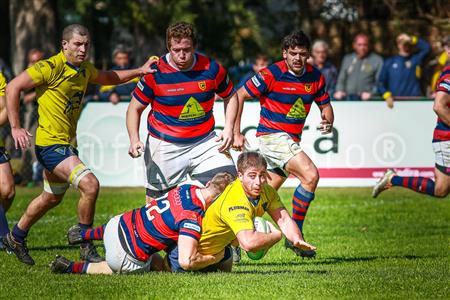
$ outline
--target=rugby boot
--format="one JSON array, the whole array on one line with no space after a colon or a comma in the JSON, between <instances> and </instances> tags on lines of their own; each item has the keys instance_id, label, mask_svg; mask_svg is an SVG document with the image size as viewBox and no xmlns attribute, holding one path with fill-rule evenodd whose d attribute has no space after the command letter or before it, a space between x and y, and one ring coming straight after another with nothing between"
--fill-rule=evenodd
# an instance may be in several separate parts
<instances>
[{"instance_id":1,"label":"rugby boot","mask_svg":"<svg viewBox=\"0 0 450 300\"><path fill-rule=\"evenodd\" d=\"M88 242L81 245L80 246L80 259L84 261L93 262L99 262L104 261L104 258L99 255L95 246L92 242Z\"/></svg>"},{"instance_id":2,"label":"rugby boot","mask_svg":"<svg viewBox=\"0 0 450 300\"><path fill-rule=\"evenodd\" d=\"M372 197L375 198L382 192L385 190L386 190L393 186L392 185L390 182L391 178L395 175L396 175L395 171L392 169L388 169L375 185L372 192Z\"/></svg>"},{"instance_id":3,"label":"rugby boot","mask_svg":"<svg viewBox=\"0 0 450 300\"><path fill-rule=\"evenodd\" d=\"M36 263L35 262L28 252L29 252L25 240L21 243L14 240L11 233L8 233L8 234L2 237L2 241L8 253L14 253L18 259L20 261L26 264L30 265L34 265Z\"/></svg>"},{"instance_id":4,"label":"rugby boot","mask_svg":"<svg viewBox=\"0 0 450 300\"><path fill-rule=\"evenodd\" d=\"M70 227L67 233L67 239L69 244L72 245L79 244L83 242L84 241L82 236L81 233L81 227L78 225L72 225L74 226Z\"/></svg>"},{"instance_id":5,"label":"rugby boot","mask_svg":"<svg viewBox=\"0 0 450 300\"><path fill-rule=\"evenodd\" d=\"M52 272L55 273L61 273L59 274L65 273L69 273L69 270L72 263L71 261L64 257L59 255L56 255L55 260L50 263L49 266Z\"/></svg>"}]
</instances>

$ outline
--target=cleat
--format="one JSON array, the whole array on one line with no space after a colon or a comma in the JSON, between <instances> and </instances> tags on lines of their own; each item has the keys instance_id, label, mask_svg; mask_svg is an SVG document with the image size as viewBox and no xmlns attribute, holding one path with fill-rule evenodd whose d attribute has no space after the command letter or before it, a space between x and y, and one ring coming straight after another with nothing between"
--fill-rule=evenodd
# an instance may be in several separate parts
<instances>
[{"instance_id":1,"label":"cleat","mask_svg":"<svg viewBox=\"0 0 450 300\"><path fill-rule=\"evenodd\" d=\"M289 240L285 239L285 248L288 249L292 250L296 255L303 258L304 260L305 256L307 258L315 258L316 254L316 251L312 250L304 250L293 246L293 245Z\"/></svg>"},{"instance_id":2,"label":"cleat","mask_svg":"<svg viewBox=\"0 0 450 300\"><path fill-rule=\"evenodd\" d=\"M72 245L79 244L83 242L84 241L82 236L81 233L81 229L79 225L75 225L71 227L70 227L67 233L67 239L69 244Z\"/></svg>"},{"instance_id":3,"label":"cleat","mask_svg":"<svg viewBox=\"0 0 450 300\"><path fill-rule=\"evenodd\" d=\"M389 189L392 186L390 182L392 177L397 174L395 172L393 169L388 169L375 185L372 192L372 197L375 198L382 192L385 190Z\"/></svg>"},{"instance_id":4,"label":"cleat","mask_svg":"<svg viewBox=\"0 0 450 300\"><path fill-rule=\"evenodd\" d=\"M0 251L6 250L6 246L4 245L2 240L3 238L3 236L0 236Z\"/></svg>"},{"instance_id":5,"label":"cleat","mask_svg":"<svg viewBox=\"0 0 450 300\"><path fill-rule=\"evenodd\" d=\"M91 242L87 243L82 243L84 244L80 246L80 259L84 261L93 262L99 262L104 261L104 258L99 255L94 244Z\"/></svg>"},{"instance_id":6,"label":"cleat","mask_svg":"<svg viewBox=\"0 0 450 300\"><path fill-rule=\"evenodd\" d=\"M231 246L233 258L233 263L239 263L241 260L241 248L238 246L234 247L236 246Z\"/></svg>"},{"instance_id":7,"label":"cleat","mask_svg":"<svg viewBox=\"0 0 450 300\"><path fill-rule=\"evenodd\" d=\"M56 255L55 260L50 263L49 266L52 272L61 274L64 273L70 273L70 267L72 263L71 261L64 257L59 255Z\"/></svg>"},{"instance_id":8,"label":"cleat","mask_svg":"<svg viewBox=\"0 0 450 300\"><path fill-rule=\"evenodd\" d=\"M28 265L33 265L36 263L35 262L32 257L28 254L29 251L26 245L26 240L22 243L16 242L13 237L11 233L8 233L6 236L2 237L2 241L5 247L7 252L10 254L14 253L20 262L24 263Z\"/></svg>"}]
</instances>

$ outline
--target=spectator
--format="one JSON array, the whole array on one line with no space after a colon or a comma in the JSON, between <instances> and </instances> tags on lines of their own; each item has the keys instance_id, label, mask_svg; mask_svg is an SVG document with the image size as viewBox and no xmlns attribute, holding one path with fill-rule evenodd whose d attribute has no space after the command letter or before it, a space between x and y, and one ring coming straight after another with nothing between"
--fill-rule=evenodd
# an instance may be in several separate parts
<instances>
[{"instance_id":1,"label":"spectator","mask_svg":"<svg viewBox=\"0 0 450 300\"><path fill-rule=\"evenodd\" d=\"M101 86L99 92L99 99L105 101L110 101L113 105L119 103L121 97L130 97L130 96L140 78L135 78L125 83L118 85ZM133 68L130 63L130 51L126 49L123 45L119 45L113 52L113 66L110 70L127 70Z\"/></svg>"},{"instance_id":2,"label":"spectator","mask_svg":"<svg viewBox=\"0 0 450 300\"><path fill-rule=\"evenodd\" d=\"M30 186L34 186L37 182L42 182L42 175L43 167L37 161L36 156L34 151L35 139L31 137L31 148L23 149L21 157L21 167L20 174L22 178L22 182L26 183ZM37 112L36 93L34 89L33 89L26 92L23 97L24 107L23 105L24 113L24 128L30 132L34 138L37 127ZM27 59L27 67L30 67L43 58L43 52L38 49L32 49L28 52Z\"/></svg>"},{"instance_id":3,"label":"spectator","mask_svg":"<svg viewBox=\"0 0 450 300\"><path fill-rule=\"evenodd\" d=\"M329 50L329 44L322 40L318 40L313 43L312 50L312 64L320 70L323 75L325 79L326 85L326 91L331 95L333 94L335 89L337 78L337 70L335 66L328 60Z\"/></svg>"},{"instance_id":4,"label":"spectator","mask_svg":"<svg viewBox=\"0 0 450 300\"><path fill-rule=\"evenodd\" d=\"M237 87L238 88L244 85L246 81L256 73L257 73L264 68L266 68L269 64L269 60L267 55L263 54L258 54L255 58L255 62L251 65L249 70L242 76L241 76L238 84Z\"/></svg>"},{"instance_id":5,"label":"spectator","mask_svg":"<svg viewBox=\"0 0 450 300\"><path fill-rule=\"evenodd\" d=\"M343 60L337 81L336 90L333 97L338 100L348 99L349 100L369 100L376 92L377 80L383 64L382 58L378 55L370 51L369 42L369 37L365 34L359 34L354 37L353 46L354 52L346 55Z\"/></svg>"},{"instance_id":6,"label":"spectator","mask_svg":"<svg viewBox=\"0 0 450 300\"><path fill-rule=\"evenodd\" d=\"M397 37L396 41L398 50L398 54L386 59L379 77L379 87L380 91L387 104L391 109L393 106L394 97L399 96L423 96L420 86L419 78L421 77L421 65L424 59L431 49L429 43L422 39L403 33L398 36ZM412 55L412 52L414 46L417 46L418 52Z\"/></svg>"}]
</instances>

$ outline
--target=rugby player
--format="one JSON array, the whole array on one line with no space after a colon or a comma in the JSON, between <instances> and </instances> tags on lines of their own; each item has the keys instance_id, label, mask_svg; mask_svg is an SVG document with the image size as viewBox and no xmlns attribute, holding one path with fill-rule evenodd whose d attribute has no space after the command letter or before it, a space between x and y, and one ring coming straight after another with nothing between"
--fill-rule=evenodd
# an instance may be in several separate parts
<instances>
[{"instance_id":1,"label":"rugby player","mask_svg":"<svg viewBox=\"0 0 450 300\"><path fill-rule=\"evenodd\" d=\"M315 192L319 179L319 172L313 162L300 146L301 137L305 121L307 117L313 101L320 107L322 120L318 129L324 134L331 133L334 120L334 116L329 96L325 89L326 85L324 77L318 69L306 62L310 55L310 39L301 31L294 31L283 39L282 46L283 60L277 62L262 70L247 81L245 85L238 90L239 110L234 130L234 148L241 149L245 143L245 138L240 132L240 119L243 111L244 99L259 98L261 106L260 119L256 134L259 141L259 150L267 160L269 167L269 184L277 190L291 173L301 181L295 190L292 201L293 209L292 216L299 229L303 232L303 224L309 207L315 196ZM315 256L315 251L305 251L295 247L287 239L285 246L295 251L297 255L309 257Z\"/></svg>"},{"instance_id":2,"label":"rugby player","mask_svg":"<svg viewBox=\"0 0 450 300\"><path fill-rule=\"evenodd\" d=\"M221 254L225 248L224 258L219 262L206 267L203 271L232 271L232 257L230 243L237 244L246 251L257 251L261 249L268 249L280 240L282 232L294 247L308 251L313 251L317 248L305 242L299 229L283 205L276 190L267 183L267 163L263 156L256 152L243 152L239 157L237 162L238 178L226 188L224 192L214 201L206 212L203 222L203 230L197 250L204 255L212 255ZM280 228L281 232L268 222L271 229L271 233L263 233L255 231L253 220L255 216L262 216L266 211ZM166 262L173 272L183 271L178 262L178 249L182 252L181 248L176 248L167 255Z\"/></svg>"},{"instance_id":3,"label":"rugby player","mask_svg":"<svg viewBox=\"0 0 450 300\"><path fill-rule=\"evenodd\" d=\"M146 189L148 198L158 197L177 185L188 176L204 184L219 172L226 172L235 175L236 171L233 161L227 151L232 143L234 122L236 117L238 102L232 83L229 79L226 70L216 61L196 52L196 35L193 25L183 22L178 22L168 27L166 34L166 41L168 53L160 58L156 67L158 72L144 76L137 85L127 111L127 127L130 140L129 154L133 157L138 157L143 150L146 169ZM216 95L224 99L225 113L225 127L219 136L215 135L213 109ZM139 129L141 114L148 105L152 105L147 120L148 134L145 146L140 140Z\"/></svg>"},{"instance_id":4,"label":"rugby player","mask_svg":"<svg viewBox=\"0 0 450 300\"><path fill-rule=\"evenodd\" d=\"M219 173L203 188L188 184L182 185L170 191L163 197L151 200L146 206L114 217L107 224L95 229L83 230L77 225L71 228L68 233L68 239L70 244L93 239L103 239L106 253L106 261L97 263L83 262L73 262L61 256L57 256L50 266L52 271L56 273L77 273L100 274L139 272L147 272L153 270L162 270L162 260L157 252L163 250L172 248L178 245L179 251L178 264L185 270L196 270L217 262L223 258L223 252L216 255L202 255L198 253L197 246L202 230L202 220L205 211L208 207L233 179L229 173Z\"/></svg>"},{"instance_id":5,"label":"rugby player","mask_svg":"<svg viewBox=\"0 0 450 300\"><path fill-rule=\"evenodd\" d=\"M88 83L94 83L104 85L113 85L126 82L137 76L142 76L150 72L155 72L149 68L153 60L147 61L142 67L130 70L112 71L99 71L87 60L90 43L90 36L88 31L84 26L77 24L71 24L64 29L62 35L62 48L61 52L47 59L38 62L24 71L8 84L7 91L7 111L16 148L24 149L30 145L30 133L25 129L21 127L19 116L20 93L32 88L36 90L38 105L38 121L39 125L36 132L36 145L35 150L37 158L44 167L44 188L41 194L30 202L25 212L9 234L4 237L3 241L8 251L13 252L21 262L31 265L35 262L30 255L25 240L31 227L50 209L59 204L70 184L75 188L79 189L81 195L78 205L78 215L80 227L86 229L92 227L95 211L95 205L99 189L99 183L96 177L84 163L79 159L76 147L76 132L77 124L82 108L82 100ZM83 260L98 261L102 260L92 243L87 242L80 245L80 255Z\"/></svg>"}]
</instances>

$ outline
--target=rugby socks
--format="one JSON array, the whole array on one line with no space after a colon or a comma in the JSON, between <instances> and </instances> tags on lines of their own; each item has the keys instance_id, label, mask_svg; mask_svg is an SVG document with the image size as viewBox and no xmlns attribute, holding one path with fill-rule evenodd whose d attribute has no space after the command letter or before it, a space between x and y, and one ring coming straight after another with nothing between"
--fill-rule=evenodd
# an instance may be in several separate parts
<instances>
[{"instance_id":1,"label":"rugby socks","mask_svg":"<svg viewBox=\"0 0 450 300\"><path fill-rule=\"evenodd\" d=\"M67 273L83 274L87 273L87 270L90 263L88 262L84 262L84 261L82 262L71 262L71 263L67 271Z\"/></svg>"},{"instance_id":2,"label":"rugby socks","mask_svg":"<svg viewBox=\"0 0 450 300\"><path fill-rule=\"evenodd\" d=\"M5 236L8 232L9 234L9 228L6 216L6 213L4 209L2 204L0 202L0 237Z\"/></svg>"},{"instance_id":3,"label":"rugby socks","mask_svg":"<svg viewBox=\"0 0 450 300\"><path fill-rule=\"evenodd\" d=\"M81 234L83 238L83 240L87 241L96 240L103 240L104 229L105 229L106 224L104 224L100 226L95 228L82 229L81 232Z\"/></svg>"},{"instance_id":4,"label":"rugby socks","mask_svg":"<svg viewBox=\"0 0 450 300\"><path fill-rule=\"evenodd\" d=\"M92 229L92 223L90 224L86 224L78 223L79 227L80 227L82 236L84 237L83 232L85 232ZM91 240L86 240L81 243L81 247L85 247L92 242L89 241Z\"/></svg>"},{"instance_id":5,"label":"rugby socks","mask_svg":"<svg viewBox=\"0 0 450 300\"><path fill-rule=\"evenodd\" d=\"M434 197L435 183L432 179L424 177L403 177L394 175L391 179L391 184L394 186L399 186L407 188L417 192L426 194Z\"/></svg>"},{"instance_id":6,"label":"rugby socks","mask_svg":"<svg viewBox=\"0 0 450 300\"><path fill-rule=\"evenodd\" d=\"M15 241L21 244L23 243L28 234L28 230L23 230L18 227L18 224L16 224L13 228L12 233L11 233L14 240Z\"/></svg>"},{"instance_id":7,"label":"rugby socks","mask_svg":"<svg viewBox=\"0 0 450 300\"><path fill-rule=\"evenodd\" d=\"M292 218L296 223L302 233L303 224L309 207L311 202L315 196L314 192L310 192L305 190L301 184L296 188L293 197L292 205L293 207Z\"/></svg>"}]
</instances>

